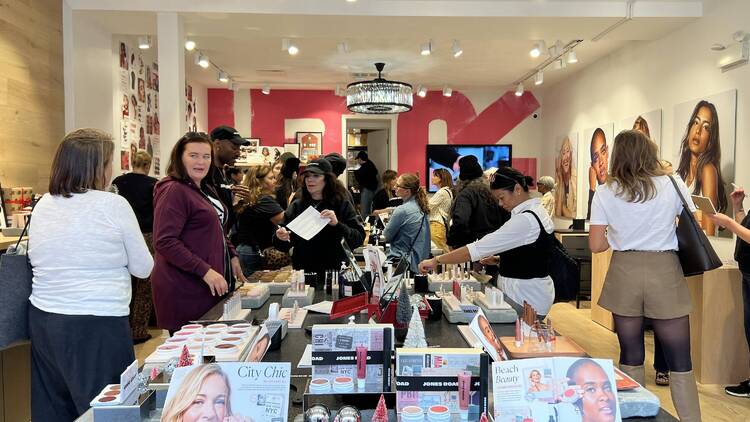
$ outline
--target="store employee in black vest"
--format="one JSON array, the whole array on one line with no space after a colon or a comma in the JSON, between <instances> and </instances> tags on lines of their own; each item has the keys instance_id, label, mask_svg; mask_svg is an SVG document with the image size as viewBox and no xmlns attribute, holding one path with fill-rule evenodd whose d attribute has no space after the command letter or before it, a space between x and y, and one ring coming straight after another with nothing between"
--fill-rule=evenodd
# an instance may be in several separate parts
<instances>
[{"instance_id":1,"label":"store employee in black vest","mask_svg":"<svg viewBox=\"0 0 750 422\"><path fill-rule=\"evenodd\" d=\"M245 198L249 192L247 187L234 184L232 180L226 179L224 168L234 166L236 160L240 155L240 146L246 146L251 143L242 137L234 128L222 125L215 128L211 131L210 137L213 148L213 167L209 175L211 182L228 212L228 217L224 226L225 234L229 234L229 230L236 222L236 214L233 207L234 203L234 194ZM229 291L234 291L236 284L236 279L243 282L247 281L243 274L237 254L231 242L227 241L231 260L233 278L229 284Z\"/></svg>"},{"instance_id":2,"label":"store employee in black vest","mask_svg":"<svg viewBox=\"0 0 750 422\"><path fill-rule=\"evenodd\" d=\"M506 300L520 315L523 310L523 303L528 302L542 316L548 313L554 299L554 286L548 271L548 266L540 263L540 260L545 263L550 255L554 228L553 222L541 204L540 198L530 198L527 177L511 167L501 167L490 179L490 187L493 197L498 200L503 209L511 213L511 218L498 229L476 241L445 254L420 262L419 271L426 272L440 264L455 264L476 260L500 254L498 286L506 294Z\"/></svg>"}]
</instances>

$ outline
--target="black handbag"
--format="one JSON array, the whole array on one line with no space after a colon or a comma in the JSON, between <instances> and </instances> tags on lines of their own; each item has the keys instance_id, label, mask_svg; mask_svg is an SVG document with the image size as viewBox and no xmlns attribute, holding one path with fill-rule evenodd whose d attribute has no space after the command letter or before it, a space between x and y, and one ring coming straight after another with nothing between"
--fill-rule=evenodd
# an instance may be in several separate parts
<instances>
[{"instance_id":1,"label":"black handbag","mask_svg":"<svg viewBox=\"0 0 750 422\"><path fill-rule=\"evenodd\" d=\"M10 249L0 256L0 302L0 350L6 349L29 340L28 317L29 298L32 290L32 270L27 254L18 254L18 247L23 237L27 232L31 218L30 215L14 248Z\"/></svg>"},{"instance_id":2,"label":"black handbag","mask_svg":"<svg viewBox=\"0 0 750 422\"><path fill-rule=\"evenodd\" d=\"M669 176L672 183L683 204L683 208L679 218L676 233L678 241L678 254L684 276L690 276L699 275L722 266L722 262L714 250L706 235L700 227L681 192L672 176Z\"/></svg>"},{"instance_id":3,"label":"black handbag","mask_svg":"<svg viewBox=\"0 0 750 422\"><path fill-rule=\"evenodd\" d=\"M546 237L549 250L549 254L547 257L547 266L550 277L552 279L555 291L554 303L570 301L576 299L579 290L580 278L580 266L578 261L569 254L561 243L553 233L546 233L544 226L538 216L531 209L523 212L532 214L539 224L541 235Z\"/></svg>"}]
</instances>

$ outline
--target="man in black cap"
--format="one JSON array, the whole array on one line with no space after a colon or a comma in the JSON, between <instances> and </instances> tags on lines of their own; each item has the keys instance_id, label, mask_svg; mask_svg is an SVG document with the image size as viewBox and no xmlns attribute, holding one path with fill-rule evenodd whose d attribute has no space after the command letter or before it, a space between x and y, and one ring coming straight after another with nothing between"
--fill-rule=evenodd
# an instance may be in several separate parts
<instances>
[{"instance_id":1,"label":"man in black cap","mask_svg":"<svg viewBox=\"0 0 750 422\"><path fill-rule=\"evenodd\" d=\"M353 172L360 189L360 213L364 219L372 212L372 201L375 193L378 189L378 171L375 165L369 159L367 152L360 150L356 157L357 162L361 166Z\"/></svg>"},{"instance_id":2,"label":"man in black cap","mask_svg":"<svg viewBox=\"0 0 750 422\"><path fill-rule=\"evenodd\" d=\"M227 223L224 228L226 233L236 224L236 216L233 206L233 193L245 198L249 192L247 188L241 185L235 185L232 180L227 179L224 172L225 168L234 166L236 160L240 155L240 146L246 146L251 143L242 137L234 128L222 125L212 129L210 136L213 146L213 167L211 181L219 196L228 211ZM235 277L230 283L230 292L235 289L235 279L246 282L238 260L233 246L228 241L230 252L232 256L232 272Z\"/></svg>"}]
</instances>

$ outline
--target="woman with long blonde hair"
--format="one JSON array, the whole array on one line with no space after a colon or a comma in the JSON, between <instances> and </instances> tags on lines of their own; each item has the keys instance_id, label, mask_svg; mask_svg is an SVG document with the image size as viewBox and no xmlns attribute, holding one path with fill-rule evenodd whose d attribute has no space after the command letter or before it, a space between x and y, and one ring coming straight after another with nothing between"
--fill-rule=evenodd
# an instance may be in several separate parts
<instances>
[{"instance_id":1,"label":"woman with long blonde hair","mask_svg":"<svg viewBox=\"0 0 750 422\"><path fill-rule=\"evenodd\" d=\"M446 252L450 251L447 242L447 231L450 223L452 202L454 197L453 190L453 181L450 172L445 169L442 168L434 170L431 179L433 185L439 186L438 190L429 200L429 206L430 210L429 219L431 239L438 248Z\"/></svg>"},{"instance_id":2,"label":"woman with long blonde hair","mask_svg":"<svg viewBox=\"0 0 750 422\"><path fill-rule=\"evenodd\" d=\"M412 271L418 271L418 265L420 261L428 257L430 253L430 226L427 218L430 211L425 189L420 184L419 176L411 173L401 174L396 183L396 195L403 199L404 203L395 209L384 231L385 240L390 243L388 258L399 259L405 257L410 257L410 266Z\"/></svg>"},{"instance_id":3,"label":"woman with long blonde hair","mask_svg":"<svg viewBox=\"0 0 750 422\"><path fill-rule=\"evenodd\" d=\"M188 373L183 380L174 396L166 403L162 415L161 422L195 422L199 421L220 422L251 422L252 419L238 415L233 415L230 398L231 394L230 380L218 364L208 364L199 366Z\"/></svg>"},{"instance_id":4,"label":"woman with long blonde hair","mask_svg":"<svg viewBox=\"0 0 750 422\"><path fill-rule=\"evenodd\" d=\"M237 206L238 216L238 239L239 245L237 249L243 273L247 276L262 268L264 259L268 262L273 261L283 261L285 256L288 265L289 258L287 254L277 251L271 251L273 235L279 223L283 221L284 211L274 197L274 189L276 185L276 179L271 165L262 165L250 168L243 180L242 184L248 188L248 194L246 198L241 199Z\"/></svg>"},{"instance_id":5,"label":"woman with long blonde hair","mask_svg":"<svg viewBox=\"0 0 750 422\"><path fill-rule=\"evenodd\" d=\"M592 201L589 244L592 252L603 252L611 247L614 251L598 304L612 312L620 346L620 368L641 384L645 386L643 325L645 317L651 319L655 334L661 342L670 372L670 388L673 402L681 421L701 421L701 415L698 395L691 363L689 314L692 308L691 299L677 254L676 220L683 207L678 191L691 207L691 211L695 211L687 186L677 175L671 177L659 160L656 145L639 130L622 131L615 139L612 157L612 168L605 184L599 185Z\"/></svg>"}]
</instances>

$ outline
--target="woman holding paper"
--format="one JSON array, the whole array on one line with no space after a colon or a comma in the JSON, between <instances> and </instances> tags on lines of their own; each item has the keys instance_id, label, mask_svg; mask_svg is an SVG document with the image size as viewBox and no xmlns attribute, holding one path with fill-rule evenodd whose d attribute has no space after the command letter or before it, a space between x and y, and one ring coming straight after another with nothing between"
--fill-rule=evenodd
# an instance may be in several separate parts
<instances>
[{"instance_id":1,"label":"woman holding paper","mask_svg":"<svg viewBox=\"0 0 750 422\"><path fill-rule=\"evenodd\" d=\"M276 232L273 243L278 250L287 251L293 246L294 250L292 261L294 269L303 269L309 272L317 272L319 280L323 280L324 272L328 270L337 270L347 258L340 244L343 239L352 250L363 244L365 233L361 219L351 203L347 198L347 193L341 184L337 183L329 162L324 159L317 159L308 163L302 173L303 182L299 193L284 214L284 222L288 225L309 208L319 211L321 218L328 220L326 224L318 233L306 240L306 239L284 227L280 227Z\"/></svg>"},{"instance_id":2,"label":"woman holding paper","mask_svg":"<svg viewBox=\"0 0 750 422\"><path fill-rule=\"evenodd\" d=\"M527 302L542 316L548 313L554 298L554 287L544 258L550 254L551 246L549 237L553 235L554 226L550 217L541 204L540 198L530 198L527 177L514 168L504 167L496 171L490 178L490 187L492 194L502 207L511 214L511 218L497 230L472 243L448 253L421 262L419 268L422 272L426 272L440 264L454 264L478 260L500 253L498 286L505 292L505 299L520 315L523 311L523 303ZM540 257L544 263L540 265Z\"/></svg>"},{"instance_id":3,"label":"woman holding paper","mask_svg":"<svg viewBox=\"0 0 750 422\"><path fill-rule=\"evenodd\" d=\"M695 211L686 184L675 175L673 184L667 171L658 160L656 145L640 131L629 130L619 133L614 142L611 171L605 184L599 185L592 201L589 243L592 253L604 252L611 247L614 251L598 304L613 313L620 349L620 368L641 385L645 385L643 318L651 318L655 333L661 342L670 372L670 387L672 398L681 421L700 421L701 415L697 389L692 369L689 315L692 309L691 298L677 254L676 220L684 208L678 192L684 197L691 211Z\"/></svg>"}]
</instances>

